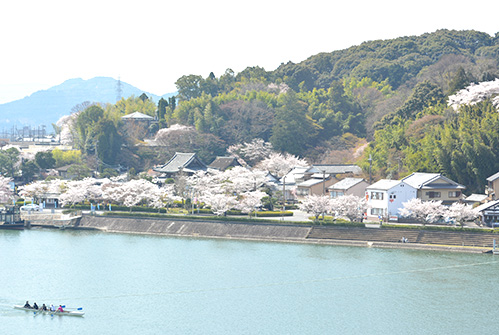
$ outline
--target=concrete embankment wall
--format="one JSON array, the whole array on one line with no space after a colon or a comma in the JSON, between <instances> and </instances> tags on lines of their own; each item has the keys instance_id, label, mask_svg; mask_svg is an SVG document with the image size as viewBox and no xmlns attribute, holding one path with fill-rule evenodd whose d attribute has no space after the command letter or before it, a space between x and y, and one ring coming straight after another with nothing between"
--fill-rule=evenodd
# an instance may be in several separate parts
<instances>
[{"instance_id":1,"label":"concrete embankment wall","mask_svg":"<svg viewBox=\"0 0 499 335\"><path fill-rule=\"evenodd\" d=\"M206 237L221 238L255 239L296 241L305 240L310 231L311 227L306 227L287 225L278 225L251 223L247 224L243 223L237 223L210 221L174 219L132 218L126 217L113 217L83 216L79 224L80 228L93 228L110 232L136 233L143 234L152 234L174 236Z\"/></svg>"},{"instance_id":2,"label":"concrete embankment wall","mask_svg":"<svg viewBox=\"0 0 499 335\"><path fill-rule=\"evenodd\" d=\"M258 240L354 246L450 251L479 253L490 250L495 234L469 234L458 232L453 233L437 231L433 232L413 230L361 228L299 226L275 223L260 223L256 221L247 223L237 222L201 220L193 220L178 218L167 218L163 219L149 218L113 217L92 216L84 215L79 222L78 227L82 229L96 229L109 232L163 235L171 236ZM409 243L398 243L401 237L407 238Z\"/></svg>"}]
</instances>

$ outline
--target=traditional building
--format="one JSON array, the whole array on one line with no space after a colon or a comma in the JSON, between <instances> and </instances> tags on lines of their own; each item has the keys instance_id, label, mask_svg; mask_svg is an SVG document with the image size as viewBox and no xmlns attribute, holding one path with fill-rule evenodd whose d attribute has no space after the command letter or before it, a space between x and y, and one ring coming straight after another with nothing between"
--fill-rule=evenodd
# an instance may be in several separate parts
<instances>
[{"instance_id":1,"label":"traditional building","mask_svg":"<svg viewBox=\"0 0 499 335\"><path fill-rule=\"evenodd\" d=\"M197 171L207 171L207 166L199 159L195 153L179 153L177 152L167 163L161 166L155 167L154 166L153 170L162 174L167 177L173 177L181 172L190 175L194 174Z\"/></svg>"},{"instance_id":2,"label":"traditional building","mask_svg":"<svg viewBox=\"0 0 499 335\"><path fill-rule=\"evenodd\" d=\"M480 220L482 223L487 225L493 227L499 226L499 200L494 200L496 201L491 201L476 207L476 210L478 210L480 214Z\"/></svg>"},{"instance_id":3,"label":"traditional building","mask_svg":"<svg viewBox=\"0 0 499 335\"><path fill-rule=\"evenodd\" d=\"M219 156L209 165L208 166L209 169L213 169L215 170L222 171L222 172L228 169L229 168L237 166L241 166L236 157L223 157Z\"/></svg>"},{"instance_id":4,"label":"traditional building","mask_svg":"<svg viewBox=\"0 0 499 335\"><path fill-rule=\"evenodd\" d=\"M499 198L499 172L487 178L486 194L489 196L489 199L494 200Z\"/></svg>"}]
</instances>

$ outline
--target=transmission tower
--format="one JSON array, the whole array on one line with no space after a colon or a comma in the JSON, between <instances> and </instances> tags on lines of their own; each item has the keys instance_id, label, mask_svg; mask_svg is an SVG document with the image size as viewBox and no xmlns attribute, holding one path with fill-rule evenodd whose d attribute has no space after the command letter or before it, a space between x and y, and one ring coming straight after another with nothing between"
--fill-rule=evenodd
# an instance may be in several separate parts
<instances>
[{"instance_id":1,"label":"transmission tower","mask_svg":"<svg viewBox=\"0 0 499 335\"><path fill-rule=\"evenodd\" d=\"M122 97L122 86L121 82L120 77L118 77L116 89L116 101L120 101Z\"/></svg>"}]
</instances>

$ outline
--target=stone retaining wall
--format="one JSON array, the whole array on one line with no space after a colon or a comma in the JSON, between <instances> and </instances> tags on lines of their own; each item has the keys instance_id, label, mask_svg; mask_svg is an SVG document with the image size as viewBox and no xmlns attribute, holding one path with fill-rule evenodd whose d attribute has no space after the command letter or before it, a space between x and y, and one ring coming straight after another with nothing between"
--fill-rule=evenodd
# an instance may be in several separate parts
<instances>
[{"instance_id":1,"label":"stone retaining wall","mask_svg":"<svg viewBox=\"0 0 499 335\"><path fill-rule=\"evenodd\" d=\"M83 216L78 226L82 228L93 228L105 231L115 232L153 234L174 236L209 237L253 239L288 240L304 240L307 236L311 228L290 225L252 224L212 221L173 219L131 218L127 217L113 217Z\"/></svg>"},{"instance_id":2,"label":"stone retaining wall","mask_svg":"<svg viewBox=\"0 0 499 335\"><path fill-rule=\"evenodd\" d=\"M147 234L173 236L260 240L353 246L409 249L451 251L478 253L491 250L490 246L474 242L464 243L457 245L450 240L446 244L448 237L446 232L433 232L434 241L427 243L422 243L410 234L421 234L416 231L403 231L391 229L357 228L334 228L303 226L288 224L250 222L246 223L238 222L192 220L179 218L158 219L154 218L109 217L84 215L78 225L78 229L96 229L109 232ZM410 243L396 243L400 236L408 237ZM492 241L492 235L481 237ZM461 237L465 242L467 233ZM351 235L346 236L346 232ZM362 231L361 235L358 230Z\"/></svg>"}]
</instances>

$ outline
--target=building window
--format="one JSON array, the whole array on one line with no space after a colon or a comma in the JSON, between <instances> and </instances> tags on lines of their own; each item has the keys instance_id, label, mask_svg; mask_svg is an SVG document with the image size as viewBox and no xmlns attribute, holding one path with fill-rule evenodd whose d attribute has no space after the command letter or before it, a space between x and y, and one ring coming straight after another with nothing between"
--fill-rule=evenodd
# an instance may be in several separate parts
<instances>
[{"instance_id":1,"label":"building window","mask_svg":"<svg viewBox=\"0 0 499 335\"><path fill-rule=\"evenodd\" d=\"M448 197L451 198L457 198L461 196L461 192L459 191L449 191L448 193Z\"/></svg>"},{"instance_id":2,"label":"building window","mask_svg":"<svg viewBox=\"0 0 499 335\"><path fill-rule=\"evenodd\" d=\"M382 215L383 213L383 208L371 208L371 215Z\"/></svg>"},{"instance_id":3,"label":"building window","mask_svg":"<svg viewBox=\"0 0 499 335\"><path fill-rule=\"evenodd\" d=\"M426 195L430 198L439 198L441 197L441 193L440 192L430 191L431 192L426 192Z\"/></svg>"},{"instance_id":4,"label":"building window","mask_svg":"<svg viewBox=\"0 0 499 335\"><path fill-rule=\"evenodd\" d=\"M340 191L331 191L330 194L331 194L331 198L335 198L340 197L344 195L344 193Z\"/></svg>"},{"instance_id":5,"label":"building window","mask_svg":"<svg viewBox=\"0 0 499 335\"><path fill-rule=\"evenodd\" d=\"M383 192L371 192L371 199L374 200L383 200Z\"/></svg>"}]
</instances>

